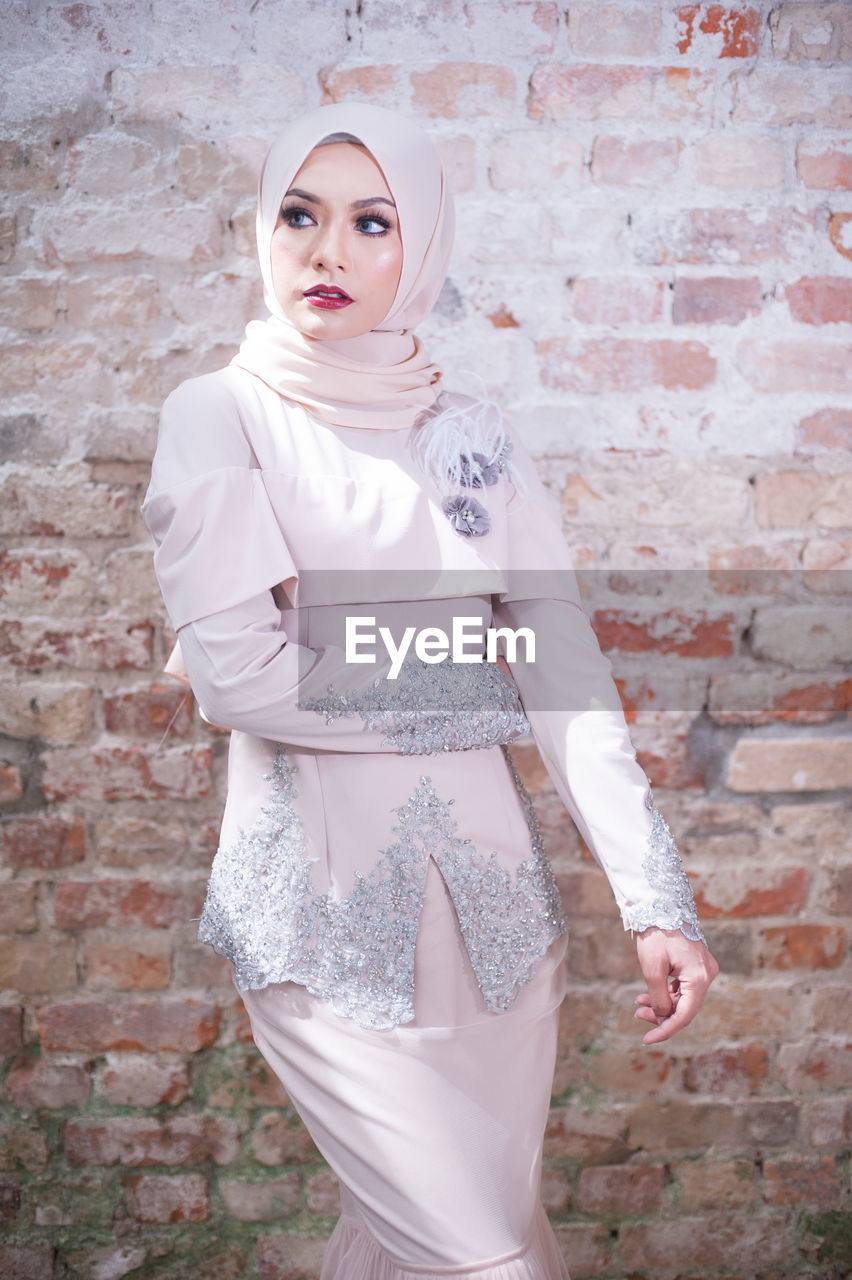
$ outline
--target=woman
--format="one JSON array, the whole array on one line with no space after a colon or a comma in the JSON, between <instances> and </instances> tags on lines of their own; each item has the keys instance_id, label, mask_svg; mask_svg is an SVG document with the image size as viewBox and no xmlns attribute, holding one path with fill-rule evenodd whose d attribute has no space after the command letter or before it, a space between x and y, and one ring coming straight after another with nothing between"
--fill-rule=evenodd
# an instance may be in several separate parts
<instances>
[{"instance_id":1,"label":"woman","mask_svg":"<svg viewBox=\"0 0 852 1280\"><path fill-rule=\"evenodd\" d=\"M342 1280L408 1280L461 1275L489 1280L547 1280L567 1274L538 1198L542 1139L554 1063L558 1007L564 993L565 921L530 803L504 748L531 728L560 794L613 886L626 926L636 931L648 987L636 1015L654 1024L644 1042L663 1040L692 1018L715 971L673 843L634 758L610 672L581 609L561 535L529 459L509 437L494 406L449 393L412 331L434 305L447 270L453 216L438 154L427 137L405 119L365 104L323 107L294 124L273 144L261 176L257 228L268 320L254 323L230 367L183 384L166 402L144 515L157 544L156 567L194 692L206 717L231 729L228 800L199 935L233 960L255 1038L341 1182L342 1215L329 1246L322 1276ZM497 658L493 627L500 626L509 663Z\"/></svg>"}]
</instances>

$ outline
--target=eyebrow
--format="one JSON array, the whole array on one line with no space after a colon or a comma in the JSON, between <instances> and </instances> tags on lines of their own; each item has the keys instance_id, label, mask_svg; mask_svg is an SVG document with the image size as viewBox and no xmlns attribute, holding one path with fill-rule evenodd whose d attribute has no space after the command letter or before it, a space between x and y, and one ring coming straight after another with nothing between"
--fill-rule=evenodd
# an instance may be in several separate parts
<instances>
[{"instance_id":1,"label":"eyebrow","mask_svg":"<svg viewBox=\"0 0 852 1280\"><path fill-rule=\"evenodd\" d=\"M380 203L386 204L395 209L395 202L384 197L373 197L353 202L352 207L358 209L368 207ZM321 204L322 202L319 197L300 189L292 188L285 193L284 199L293 196L315 204Z\"/></svg>"}]
</instances>

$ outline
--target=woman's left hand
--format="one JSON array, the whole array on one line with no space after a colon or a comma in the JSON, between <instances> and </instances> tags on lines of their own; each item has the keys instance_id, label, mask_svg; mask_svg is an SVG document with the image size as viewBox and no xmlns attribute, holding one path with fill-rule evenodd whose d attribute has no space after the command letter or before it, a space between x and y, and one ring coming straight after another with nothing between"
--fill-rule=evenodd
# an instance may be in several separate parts
<instances>
[{"instance_id":1,"label":"woman's left hand","mask_svg":"<svg viewBox=\"0 0 852 1280\"><path fill-rule=\"evenodd\" d=\"M710 984L719 972L719 966L704 943L688 939L678 930L668 930L652 927L637 935L637 949L640 966L648 989L635 999L639 1006L635 1015L638 1019L653 1023L654 1027L643 1036L643 1045L656 1044L673 1036L696 1017Z\"/></svg>"}]
</instances>

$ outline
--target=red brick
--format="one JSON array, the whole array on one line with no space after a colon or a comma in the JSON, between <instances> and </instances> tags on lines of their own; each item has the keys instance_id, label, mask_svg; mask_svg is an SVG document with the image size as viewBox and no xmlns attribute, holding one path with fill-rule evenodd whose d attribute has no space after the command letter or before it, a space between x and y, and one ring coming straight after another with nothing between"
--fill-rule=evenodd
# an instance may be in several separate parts
<instances>
[{"instance_id":1,"label":"red brick","mask_svg":"<svg viewBox=\"0 0 852 1280\"><path fill-rule=\"evenodd\" d=\"M826 408L804 418L795 426L795 441L797 449L815 446L830 449L840 449L852 451L852 411L840 408Z\"/></svg>"},{"instance_id":2,"label":"red brick","mask_svg":"<svg viewBox=\"0 0 852 1280\"><path fill-rule=\"evenodd\" d=\"M296 1116L273 1112L261 1117L255 1127L252 1137L252 1144L255 1157L261 1165L272 1166L291 1164L301 1164L314 1161L317 1155L315 1146L308 1132Z\"/></svg>"},{"instance_id":3,"label":"red brick","mask_svg":"<svg viewBox=\"0 0 852 1280\"><path fill-rule=\"evenodd\" d=\"M54 1272L54 1246L47 1244L1 1244L0 1249L0 1274L6 1280L53 1280Z\"/></svg>"},{"instance_id":4,"label":"red brick","mask_svg":"<svg viewBox=\"0 0 852 1280\"><path fill-rule=\"evenodd\" d=\"M852 279L828 276L824 277L804 277L785 287L784 293L792 318L803 323L817 325L852 321Z\"/></svg>"},{"instance_id":5,"label":"red brick","mask_svg":"<svg viewBox=\"0 0 852 1280\"><path fill-rule=\"evenodd\" d=\"M741 344L737 357L737 367L748 383L757 391L768 392L812 391L820 394L848 391L849 381L848 373L852 360L852 343L821 341L812 338L807 340L781 339L774 341L750 340Z\"/></svg>"},{"instance_id":6,"label":"red brick","mask_svg":"<svg viewBox=\"0 0 852 1280\"><path fill-rule=\"evenodd\" d=\"M41 790L48 800L86 799L95 803L118 800L171 798L177 800L193 800L209 794L211 784L212 750L209 746L191 746L161 750L146 746L121 747L69 748L53 750L46 758Z\"/></svg>"},{"instance_id":7,"label":"red brick","mask_svg":"<svg viewBox=\"0 0 852 1280\"><path fill-rule=\"evenodd\" d=\"M815 230L814 213L801 213L789 208L766 208L762 205L759 211L721 208L695 209L674 212L668 217L661 218L659 211L655 209L653 222L647 226L648 247L642 259L656 264L683 263L717 264L725 266L782 262L798 259L800 238L812 236Z\"/></svg>"},{"instance_id":8,"label":"red brick","mask_svg":"<svg viewBox=\"0 0 852 1280\"><path fill-rule=\"evenodd\" d=\"M645 277L582 277L573 281L572 289L575 319L585 324L615 325L633 323L654 323L662 318L663 282Z\"/></svg>"},{"instance_id":9,"label":"red brick","mask_svg":"<svg viewBox=\"0 0 852 1280\"><path fill-rule=\"evenodd\" d=\"M611 1234L607 1227L600 1224L594 1226L575 1223L556 1224L554 1230L559 1247L565 1260L569 1261L574 1277L595 1276L602 1274L611 1263Z\"/></svg>"},{"instance_id":10,"label":"red brick","mask_svg":"<svg viewBox=\"0 0 852 1280\"><path fill-rule=\"evenodd\" d=\"M205 883L200 880L158 883L144 880L103 880L66 881L56 884L54 906L57 927L68 930L86 928L111 927L139 924L154 928L166 928L198 918L204 901Z\"/></svg>"},{"instance_id":11,"label":"red brick","mask_svg":"<svg viewBox=\"0 0 852 1280\"><path fill-rule=\"evenodd\" d=\"M4 884L0 896L0 933L18 932L23 933L34 931L37 927L36 914L36 898L38 887L35 881L12 881Z\"/></svg>"},{"instance_id":12,"label":"red brick","mask_svg":"<svg viewBox=\"0 0 852 1280\"><path fill-rule=\"evenodd\" d=\"M189 1090L189 1062L183 1059L169 1059L164 1056L137 1055L124 1052L107 1054L102 1079L104 1094L108 1101L114 1105L150 1108L163 1104L178 1105L187 1098Z\"/></svg>"},{"instance_id":13,"label":"red brick","mask_svg":"<svg viewBox=\"0 0 852 1280\"><path fill-rule=\"evenodd\" d=\"M736 1113L739 1121L738 1131L740 1147L745 1142L745 1146L753 1145L758 1148L766 1146L787 1147L795 1140L798 1131L800 1118L800 1107L798 1102L784 1099L766 1099L754 1098L739 1106Z\"/></svg>"},{"instance_id":14,"label":"red brick","mask_svg":"<svg viewBox=\"0 0 852 1280\"><path fill-rule=\"evenodd\" d=\"M849 1034L850 1022L848 1007L848 987L839 983L835 985L821 985L812 991L810 1002L810 1012L809 1025L814 1034L825 1036L843 1036Z\"/></svg>"},{"instance_id":15,"label":"red brick","mask_svg":"<svg viewBox=\"0 0 852 1280\"><path fill-rule=\"evenodd\" d=\"M762 934L761 962L764 967L780 970L801 969L808 970L836 968L842 964L846 947L846 935L843 927L814 924L801 924L765 929Z\"/></svg>"},{"instance_id":16,"label":"red brick","mask_svg":"<svg viewBox=\"0 0 852 1280\"><path fill-rule=\"evenodd\" d=\"M852 916L852 866L848 865L827 871L826 885L821 898L826 910L831 914L845 916Z\"/></svg>"},{"instance_id":17,"label":"red brick","mask_svg":"<svg viewBox=\"0 0 852 1280\"><path fill-rule=\"evenodd\" d=\"M257 1222L279 1221L296 1213L301 1205L301 1179L299 1174L291 1173L267 1181L219 1180L219 1190L229 1214L240 1221Z\"/></svg>"},{"instance_id":18,"label":"red brick","mask_svg":"<svg viewBox=\"0 0 852 1280\"><path fill-rule=\"evenodd\" d=\"M502 102L510 103L514 100L515 82L513 74L503 65L495 64L449 62L440 64L425 72L411 72L412 107L434 118L464 117L492 115Z\"/></svg>"},{"instance_id":19,"label":"red brick","mask_svg":"<svg viewBox=\"0 0 852 1280\"><path fill-rule=\"evenodd\" d=\"M819 791L847 787L852 777L852 740L840 738L754 739L740 740L729 761L728 786L736 792L763 791Z\"/></svg>"},{"instance_id":20,"label":"red brick","mask_svg":"<svg viewBox=\"0 0 852 1280\"><path fill-rule=\"evenodd\" d=\"M648 107L652 96L655 73L652 68L623 65L610 66L593 64L564 65L558 64L539 64L531 78L528 111L531 118L557 120L596 119L608 116L629 117Z\"/></svg>"},{"instance_id":21,"label":"red brick","mask_svg":"<svg viewBox=\"0 0 852 1280\"><path fill-rule=\"evenodd\" d=\"M711 676L708 710L711 719L717 723L761 725L776 722L799 724L823 723L852 712L852 679L828 678L816 681L804 674L790 675L782 672L774 674L757 673L740 676Z\"/></svg>"},{"instance_id":22,"label":"red brick","mask_svg":"<svg viewBox=\"0 0 852 1280\"><path fill-rule=\"evenodd\" d=\"M852 478L846 474L828 475L817 474L810 471L781 471L758 476L755 488L755 513L758 524L767 528L789 527L806 528L810 525L835 528L848 527L850 504L852 500Z\"/></svg>"},{"instance_id":23,"label":"red brick","mask_svg":"<svg viewBox=\"0 0 852 1280\"><path fill-rule=\"evenodd\" d=\"M24 1110L44 1108L53 1109L83 1106L88 1100L90 1089L90 1079L84 1067L79 1064L58 1062L48 1058L23 1058L14 1063L7 1076L5 1084L6 1093L13 1105Z\"/></svg>"},{"instance_id":24,"label":"red brick","mask_svg":"<svg viewBox=\"0 0 852 1280\"><path fill-rule=\"evenodd\" d=\"M681 26L681 32L677 47L680 54L684 55L692 49L693 53L708 54L721 58L743 58L756 56L759 51L762 16L759 9L752 7L728 7L722 3L682 5L678 10L678 21ZM698 33L707 36L715 36L719 39L701 41ZM696 31L695 20L700 14Z\"/></svg>"},{"instance_id":25,"label":"red brick","mask_svg":"<svg viewBox=\"0 0 852 1280\"><path fill-rule=\"evenodd\" d=\"M702 1268L732 1267L759 1263L762 1272L769 1264L787 1264L791 1255L791 1245L784 1217L748 1218L730 1214L706 1219L681 1219L676 1221L626 1225L619 1232L622 1259L627 1266L644 1268L667 1274L677 1267L687 1268L690 1273L699 1259Z\"/></svg>"},{"instance_id":26,"label":"red brick","mask_svg":"<svg viewBox=\"0 0 852 1280\"><path fill-rule=\"evenodd\" d=\"M575 979L597 980L601 978L635 979L637 972L636 947L629 934L624 932L619 924L605 925L603 921L598 921L590 926L578 920L572 936L572 943L568 955L568 973Z\"/></svg>"},{"instance_id":27,"label":"red brick","mask_svg":"<svg viewBox=\"0 0 852 1280\"><path fill-rule=\"evenodd\" d=\"M163 1121L152 1118L111 1117L106 1119L84 1119L69 1121L64 1130L64 1146L67 1158L72 1165L124 1165L129 1166L201 1164L208 1160L223 1165L232 1163L237 1155L242 1128L236 1121L222 1117L202 1116L185 1116Z\"/></svg>"},{"instance_id":28,"label":"red brick","mask_svg":"<svg viewBox=\"0 0 852 1280\"><path fill-rule=\"evenodd\" d=\"M769 141L765 136L744 136L725 133L710 133L698 142L696 153L697 182L736 192L783 187L785 179L785 152L781 143Z\"/></svg>"},{"instance_id":29,"label":"red brick","mask_svg":"<svg viewBox=\"0 0 852 1280\"><path fill-rule=\"evenodd\" d=\"M400 67L390 64L375 65L346 68L328 68L319 72L319 78L323 93L322 104L353 100L365 100L376 105L396 106L398 101Z\"/></svg>"},{"instance_id":30,"label":"red brick","mask_svg":"<svg viewBox=\"0 0 852 1280\"><path fill-rule=\"evenodd\" d=\"M134 485L92 483L91 468L78 464L63 467L14 469L0 481L0 531L19 536L113 537L129 535L137 518L138 498ZM39 367L44 367L45 354L42 343L33 348Z\"/></svg>"},{"instance_id":31,"label":"red brick","mask_svg":"<svg viewBox=\"0 0 852 1280\"><path fill-rule=\"evenodd\" d=\"M107 816L98 818L95 829L96 845L100 861L109 865L134 869L146 863L186 866L187 839L184 827L180 822L119 816L114 818ZM210 858L209 853L205 852L202 865L209 868ZM214 837L213 852L218 841Z\"/></svg>"},{"instance_id":32,"label":"red brick","mask_svg":"<svg viewBox=\"0 0 852 1280\"><path fill-rule=\"evenodd\" d=\"M554 1108L550 1111L545 1132L544 1150L547 1158L560 1159L564 1157L598 1163L615 1163L628 1157L629 1149L626 1139L627 1115L614 1106L595 1111L582 1109L578 1104L565 1108Z\"/></svg>"},{"instance_id":33,"label":"red brick","mask_svg":"<svg viewBox=\"0 0 852 1280\"><path fill-rule=\"evenodd\" d=\"M62 550L36 551L26 548L8 550L0 558L0 597L5 599L10 612L30 612L43 602L52 603L58 601L70 612L79 612L82 604L89 604L92 584L92 563L79 553Z\"/></svg>"},{"instance_id":34,"label":"red brick","mask_svg":"<svg viewBox=\"0 0 852 1280\"><path fill-rule=\"evenodd\" d=\"M653 386L660 386L672 389L700 389L710 385L716 377L716 361L704 344L698 342L652 341L622 338L602 338L581 342L574 339L552 338L537 343L543 384L554 389L594 394L607 391L634 391Z\"/></svg>"},{"instance_id":35,"label":"red brick","mask_svg":"<svg viewBox=\"0 0 852 1280\"><path fill-rule=\"evenodd\" d=\"M808 1136L811 1147L825 1147L848 1148L852 1141L852 1097L846 1096L819 1098L810 1104L808 1118L809 1125Z\"/></svg>"},{"instance_id":36,"label":"red brick","mask_svg":"<svg viewBox=\"0 0 852 1280\"><path fill-rule=\"evenodd\" d=\"M21 1210L21 1188L19 1184L5 1180L0 1182L0 1227L13 1227Z\"/></svg>"},{"instance_id":37,"label":"red brick","mask_svg":"<svg viewBox=\"0 0 852 1280\"><path fill-rule=\"evenodd\" d=\"M753 1043L743 1046L715 1050L694 1056L686 1064L684 1072L684 1087L688 1092L711 1093L729 1092L737 1093L758 1088L767 1075L767 1054L765 1046Z\"/></svg>"},{"instance_id":38,"label":"red brick","mask_svg":"<svg viewBox=\"0 0 852 1280\"><path fill-rule=\"evenodd\" d=\"M19 1049L22 1044L22 1015L23 1011L21 1006L0 1006L0 1054L6 1054Z\"/></svg>"},{"instance_id":39,"label":"red brick","mask_svg":"<svg viewBox=\"0 0 852 1280\"><path fill-rule=\"evenodd\" d=\"M686 1212L707 1210L711 1212L748 1206L753 1203L755 1196L755 1166L752 1160L740 1160L711 1163L704 1159L698 1161L685 1161L674 1165L672 1171L680 1187L680 1204Z\"/></svg>"},{"instance_id":40,"label":"red brick","mask_svg":"<svg viewBox=\"0 0 852 1280\"><path fill-rule=\"evenodd\" d=\"M630 7L586 0L588 2L571 4L568 26L569 45L578 56L601 57L605 60L651 56L657 54L660 28L660 13L658 7L645 4Z\"/></svg>"},{"instance_id":41,"label":"red brick","mask_svg":"<svg viewBox=\"0 0 852 1280\"><path fill-rule=\"evenodd\" d=\"M65 617L60 624L42 619L29 619L25 622L8 619L0 622L0 657L7 659L13 667L30 671L67 669L98 670L116 670L126 668L149 668L151 661L151 628L149 623L101 617L78 619Z\"/></svg>"},{"instance_id":42,"label":"red brick","mask_svg":"<svg viewBox=\"0 0 852 1280\"><path fill-rule=\"evenodd\" d=\"M104 700L104 724L108 732L125 735L152 736L160 740L167 731L169 736L184 737L192 730L192 699L185 689L172 683L167 686L156 684L138 689L107 695Z\"/></svg>"},{"instance_id":43,"label":"red brick","mask_svg":"<svg viewBox=\"0 0 852 1280\"><path fill-rule=\"evenodd\" d=\"M852 186L852 151L830 147L825 150L815 148L818 144L806 144L800 143L797 148L796 164L798 176L808 189L849 190Z\"/></svg>"},{"instance_id":44,"label":"red brick","mask_svg":"<svg viewBox=\"0 0 852 1280\"><path fill-rule=\"evenodd\" d=\"M91 990L158 990L166 988L170 981L171 971L170 956L157 949L146 949L118 943L97 943L87 947L85 953L87 984Z\"/></svg>"},{"instance_id":45,"label":"red brick","mask_svg":"<svg viewBox=\"0 0 852 1280\"><path fill-rule=\"evenodd\" d=\"M848 1089L852 1080L852 1043L830 1043L821 1038L804 1042L781 1044L778 1055L778 1072L781 1079L789 1090L796 1093L813 1092L835 1092L840 1089Z\"/></svg>"},{"instance_id":46,"label":"red brick","mask_svg":"<svg viewBox=\"0 0 852 1280\"><path fill-rule=\"evenodd\" d=\"M759 314L762 306L761 283L757 277L680 277L675 281L672 318L674 324L687 324L718 323L734 325L740 324L751 315Z\"/></svg>"},{"instance_id":47,"label":"red brick","mask_svg":"<svg viewBox=\"0 0 852 1280\"><path fill-rule=\"evenodd\" d=\"M20 771L17 766L7 763L0 763L0 804L10 803L19 799L23 793L23 785Z\"/></svg>"},{"instance_id":48,"label":"red brick","mask_svg":"<svg viewBox=\"0 0 852 1280\"><path fill-rule=\"evenodd\" d=\"M678 139L642 139L632 142L616 137L603 135L595 139L592 152L591 175L594 182L600 185L658 187L662 184L672 182L676 178L682 142Z\"/></svg>"},{"instance_id":49,"label":"red brick","mask_svg":"<svg viewBox=\"0 0 852 1280\"><path fill-rule=\"evenodd\" d=\"M852 17L845 3L826 3L822 0L809 3L782 3L772 7L768 21L772 36L772 52L774 57L796 63L815 61L824 63L848 61L852 58Z\"/></svg>"},{"instance_id":50,"label":"red brick","mask_svg":"<svg viewBox=\"0 0 852 1280\"><path fill-rule=\"evenodd\" d=\"M15 1170L19 1164L28 1170L43 1168L48 1162L48 1147L46 1135L36 1125L18 1124L14 1123L6 1124L0 1123L0 1170Z\"/></svg>"},{"instance_id":51,"label":"red brick","mask_svg":"<svg viewBox=\"0 0 852 1280\"><path fill-rule=\"evenodd\" d=\"M139 1222L155 1223L200 1222L209 1219L209 1207L207 1181L203 1176L191 1174L175 1176L137 1175L126 1175L122 1181L130 1215Z\"/></svg>"},{"instance_id":52,"label":"red brick","mask_svg":"<svg viewBox=\"0 0 852 1280\"><path fill-rule=\"evenodd\" d=\"M767 1202L773 1204L804 1204L827 1207L840 1201L843 1194L843 1176L833 1157L826 1156L815 1158L791 1157L766 1161L763 1166L764 1196Z\"/></svg>"},{"instance_id":53,"label":"red brick","mask_svg":"<svg viewBox=\"0 0 852 1280\"><path fill-rule=\"evenodd\" d=\"M207 1103L209 1107L231 1109L238 1107L288 1107L292 1105L284 1087L255 1048L237 1053L229 1052L227 1057L212 1063L208 1080Z\"/></svg>"},{"instance_id":54,"label":"red brick","mask_svg":"<svg viewBox=\"0 0 852 1280\"><path fill-rule=\"evenodd\" d=\"M693 882L696 904L701 918L706 919L798 914L806 903L810 882L810 875L806 867L782 868L759 866L749 863L743 870L721 867L696 876Z\"/></svg>"},{"instance_id":55,"label":"red brick","mask_svg":"<svg viewBox=\"0 0 852 1280\"><path fill-rule=\"evenodd\" d=\"M309 1212L325 1216L337 1216L340 1211L340 1196L338 1179L331 1170L326 1169L312 1176L307 1179L307 1207ZM555 1197L551 1190L550 1205L551 1209L567 1207L567 1200L558 1205L554 1203ZM543 1199L548 1190L543 1181Z\"/></svg>"},{"instance_id":56,"label":"red brick","mask_svg":"<svg viewBox=\"0 0 852 1280\"><path fill-rule=\"evenodd\" d=\"M597 868L588 868L565 870L557 867L557 881L567 914L586 918L590 916L602 916L613 919L616 913L611 891L605 879Z\"/></svg>"},{"instance_id":57,"label":"red brick","mask_svg":"<svg viewBox=\"0 0 852 1280\"><path fill-rule=\"evenodd\" d=\"M57 1003L42 1006L38 1011L38 1026L43 1048L99 1053L108 1050L124 1050L197 1052L215 1042L219 1031L220 1012L217 1006L190 1000L183 1002L133 1003L125 1001Z\"/></svg>"},{"instance_id":58,"label":"red brick","mask_svg":"<svg viewBox=\"0 0 852 1280\"><path fill-rule=\"evenodd\" d=\"M742 1124L734 1109L722 1101L704 1102L661 1099L651 1097L638 1103L631 1116L627 1139L630 1150L640 1148L647 1152L695 1152L703 1155L708 1147L724 1150L739 1147L742 1141Z\"/></svg>"},{"instance_id":59,"label":"red brick","mask_svg":"<svg viewBox=\"0 0 852 1280\"><path fill-rule=\"evenodd\" d=\"M487 315L487 318L495 328L501 329L510 328L519 328L520 324L512 314L506 310L505 305L501 304L497 310Z\"/></svg>"},{"instance_id":60,"label":"red brick","mask_svg":"<svg viewBox=\"0 0 852 1280\"><path fill-rule=\"evenodd\" d=\"M52 870L80 862L85 858L85 827L81 818L65 819L44 815L13 818L1 825L3 861L14 869L33 868Z\"/></svg>"},{"instance_id":61,"label":"red brick","mask_svg":"<svg viewBox=\"0 0 852 1280\"><path fill-rule=\"evenodd\" d=\"M77 985L74 940L47 933L20 935L0 941L0 988L26 993L46 993L68 991Z\"/></svg>"},{"instance_id":62,"label":"red brick","mask_svg":"<svg viewBox=\"0 0 852 1280\"><path fill-rule=\"evenodd\" d=\"M609 1095L638 1093L646 1095L656 1094L671 1076L672 1060L669 1054L660 1050L643 1047L630 1050L620 1048L603 1050L590 1054L586 1060L586 1072L589 1083L592 1087L604 1091Z\"/></svg>"},{"instance_id":63,"label":"red brick","mask_svg":"<svg viewBox=\"0 0 852 1280\"><path fill-rule=\"evenodd\" d=\"M656 1213L660 1210L664 1183L664 1168L658 1165L623 1165L619 1166L600 1166L583 1169L580 1176L580 1210L585 1214L600 1214L637 1215Z\"/></svg>"},{"instance_id":64,"label":"red brick","mask_svg":"<svg viewBox=\"0 0 852 1280\"><path fill-rule=\"evenodd\" d=\"M676 609L672 609L648 618L621 610L598 610L593 614L592 623L602 649L606 651L613 650L624 653L668 653L683 657L728 657L732 655L735 618L731 613L712 617L698 611L692 616Z\"/></svg>"},{"instance_id":65,"label":"red brick","mask_svg":"<svg viewBox=\"0 0 852 1280\"><path fill-rule=\"evenodd\" d=\"M257 1237L258 1280L319 1280L326 1243L325 1238L279 1234Z\"/></svg>"},{"instance_id":66,"label":"red brick","mask_svg":"<svg viewBox=\"0 0 852 1280\"><path fill-rule=\"evenodd\" d=\"M830 215L828 221L829 240L836 251L842 256L852 260L852 244L849 234L852 223L852 213L835 212Z\"/></svg>"}]
</instances>

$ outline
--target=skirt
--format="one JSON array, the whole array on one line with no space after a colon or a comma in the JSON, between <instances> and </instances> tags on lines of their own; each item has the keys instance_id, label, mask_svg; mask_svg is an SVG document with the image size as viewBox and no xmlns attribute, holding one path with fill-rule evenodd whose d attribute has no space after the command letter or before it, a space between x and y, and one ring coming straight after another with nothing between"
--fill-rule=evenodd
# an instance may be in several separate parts
<instances>
[{"instance_id":1,"label":"skirt","mask_svg":"<svg viewBox=\"0 0 852 1280\"><path fill-rule=\"evenodd\" d=\"M415 951L415 1020L386 1030L365 1029L292 981L242 992L257 1047L283 1084L319 1150L341 1182L341 1216L327 1247L321 1280L447 1280L455 1275L473 1280L568 1280L568 1273L540 1201L541 1157L555 1062L558 1012L565 989L565 938L554 941L511 1010L488 1012L463 942L452 901L435 864L430 861Z\"/></svg>"}]
</instances>

